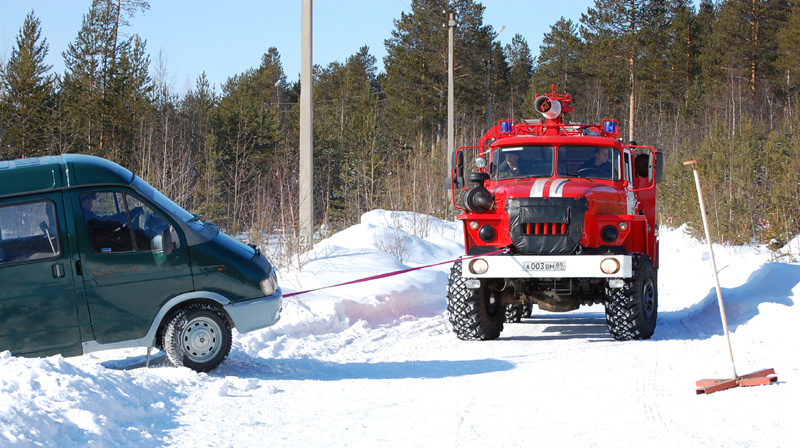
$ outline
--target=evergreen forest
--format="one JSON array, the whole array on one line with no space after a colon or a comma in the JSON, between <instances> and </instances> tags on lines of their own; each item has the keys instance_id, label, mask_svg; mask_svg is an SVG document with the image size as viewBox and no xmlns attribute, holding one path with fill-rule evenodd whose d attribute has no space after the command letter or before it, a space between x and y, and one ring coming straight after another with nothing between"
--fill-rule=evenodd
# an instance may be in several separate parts
<instances>
[{"instance_id":1,"label":"evergreen forest","mask_svg":"<svg viewBox=\"0 0 800 448\"><path fill-rule=\"evenodd\" d=\"M314 67L314 179L315 225L321 235L358 223L361 214L372 209L408 210L451 219L455 214L445 186L447 178L447 65L448 33L444 11L455 11L455 146L475 145L487 129L487 120L534 118L533 95L552 91L572 94L575 111L567 120L596 123L605 118L618 118L624 138L664 150L666 166L660 193L660 224L702 229L692 173L682 162L699 158L713 239L727 243L782 243L799 232L800 199L800 2L775 0L597 0L574 22L563 18L550 26L539 49L532 49L520 34L504 47L495 39L497 31L483 21L484 6L473 0L410 0L410 7L387 32L382 70L367 46L357 49L344 61ZM150 9L144 0L93 0L63 58L66 71L56 74L44 61L49 49L40 21L32 10L18 32L10 56L0 64L0 160L66 153L95 154L126 166L188 210L234 234L278 235L289 248L296 239L300 83L288 81L277 48L268 48L256 67L230 76L217 92L202 74L188 91L178 94L167 84L163 67L148 53L146 38L135 33L135 17Z\"/></svg>"}]
</instances>

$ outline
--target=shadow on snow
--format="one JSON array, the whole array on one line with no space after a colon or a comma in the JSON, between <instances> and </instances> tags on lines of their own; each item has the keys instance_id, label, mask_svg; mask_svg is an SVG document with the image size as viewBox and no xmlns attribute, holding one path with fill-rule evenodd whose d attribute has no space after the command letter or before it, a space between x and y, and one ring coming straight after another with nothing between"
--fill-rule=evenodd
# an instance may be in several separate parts
<instances>
[{"instance_id":1,"label":"shadow on snow","mask_svg":"<svg viewBox=\"0 0 800 448\"><path fill-rule=\"evenodd\" d=\"M504 330L498 341L508 340L513 341L554 341L559 340L582 339L592 342L607 341L613 340L608 330L604 314L592 312L568 312L564 313L534 314L529 318L524 318L520 323L505 323ZM546 326L541 330L541 334L531 335L508 335L518 325L525 326L531 325Z\"/></svg>"},{"instance_id":2,"label":"shadow on snow","mask_svg":"<svg viewBox=\"0 0 800 448\"><path fill-rule=\"evenodd\" d=\"M457 361L413 361L368 363L364 362L344 363L328 362L309 358L293 359L268 359L252 357L240 351L232 351L228 359L208 375L214 377L232 376L242 378L253 378L263 380L306 380L333 381L353 379L430 379L454 377L506 371L515 368L514 364L506 361L492 359ZM127 370L144 368L146 364L146 356L134 356L123 359L108 361L101 364L106 368L116 370ZM162 352L156 352L150 359L150 368L173 368Z\"/></svg>"},{"instance_id":3,"label":"shadow on snow","mask_svg":"<svg viewBox=\"0 0 800 448\"><path fill-rule=\"evenodd\" d=\"M215 371L211 375L228 376L266 380L304 380L331 381L363 379L379 380L396 379L437 379L506 371L513 369L515 364L505 361L492 359L457 361L414 361L369 363L365 362L341 363L323 361L309 358L295 359L265 359L249 357L242 352L237 352Z\"/></svg>"}]
</instances>

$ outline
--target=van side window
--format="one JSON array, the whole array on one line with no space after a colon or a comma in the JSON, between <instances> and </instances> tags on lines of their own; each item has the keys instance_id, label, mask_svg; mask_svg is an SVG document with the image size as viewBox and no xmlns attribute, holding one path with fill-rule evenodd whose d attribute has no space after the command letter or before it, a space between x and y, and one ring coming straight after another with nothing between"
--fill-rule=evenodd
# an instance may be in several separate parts
<instances>
[{"instance_id":1,"label":"van side window","mask_svg":"<svg viewBox=\"0 0 800 448\"><path fill-rule=\"evenodd\" d=\"M96 253L144 252L162 251L162 233L170 228L166 221L151 208L138 199L130 195L117 192L94 192L81 194L80 199L92 251Z\"/></svg>"},{"instance_id":2,"label":"van side window","mask_svg":"<svg viewBox=\"0 0 800 448\"><path fill-rule=\"evenodd\" d=\"M0 206L0 265L49 259L57 257L61 253L59 235L56 223L55 207L54 203L48 200L4 205Z\"/></svg>"},{"instance_id":3,"label":"van side window","mask_svg":"<svg viewBox=\"0 0 800 448\"><path fill-rule=\"evenodd\" d=\"M130 252L134 251L133 239L123 194L118 192L92 192L80 194L80 201L89 238L91 250L96 253L109 253Z\"/></svg>"},{"instance_id":4,"label":"van side window","mask_svg":"<svg viewBox=\"0 0 800 448\"><path fill-rule=\"evenodd\" d=\"M148 206L133 196L126 195L126 199L129 209L129 213L132 224L132 228L137 252L149 252L162 250L162 240L163 232L169 229L169 226L165 220Z\"/></svg>"}]
</instances>

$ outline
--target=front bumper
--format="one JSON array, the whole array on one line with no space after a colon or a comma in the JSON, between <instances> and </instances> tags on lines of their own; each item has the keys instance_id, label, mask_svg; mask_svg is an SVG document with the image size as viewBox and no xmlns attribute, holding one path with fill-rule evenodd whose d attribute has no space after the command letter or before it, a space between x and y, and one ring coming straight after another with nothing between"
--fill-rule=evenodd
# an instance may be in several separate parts
<instances>
[{"instance_id":1,"label":"front bumper","mask_svg":"<svg viewBox=\"0 0 800 448\"><path fill-rule=\"evenodd\" d=\"M462 260L462 275L466 278L628 278L632 277L632 257L628 255L568 255L562 256L548 255L544 256L534 255L495 255ZM603 272L600 267L602 262L610 259L619 262L619 268L616 272L610 273ZM476 266L478 260L485 260L489 268L483 273L476 273L471 266Z\"/></svg>"},{"instance_id":2,"label":"front bumper","mask_svg":"<svg viewBox=\"0 0 800 448\"><path fill-rule=\"evenodd\" d=\"M280 313L282 309L282 290L278 287L275 293L270 296L239 302L231 302L224 306L225 310L231 318L235 327L239 333L245 333L270 326L277 322L280 318Z\"/></svg>"}]
</instances>

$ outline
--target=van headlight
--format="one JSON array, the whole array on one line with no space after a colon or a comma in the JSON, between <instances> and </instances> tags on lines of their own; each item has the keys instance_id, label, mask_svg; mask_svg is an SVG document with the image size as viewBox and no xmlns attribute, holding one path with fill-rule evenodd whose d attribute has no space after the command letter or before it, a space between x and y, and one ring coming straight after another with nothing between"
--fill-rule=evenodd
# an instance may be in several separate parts
<instances>
[{"instance_id":1,"label":"van headlight","mask_svg":"<svg viewBox=\"0 0 800 448\"><path fill-rule=\"evenodd\" d=\"M266 296L270 296L274 294L277 289L277 280L275 275L274 270L270 272L269 276L265 278L260 281L260 286L262 293Z\"/></svg>"}]
</instances>

